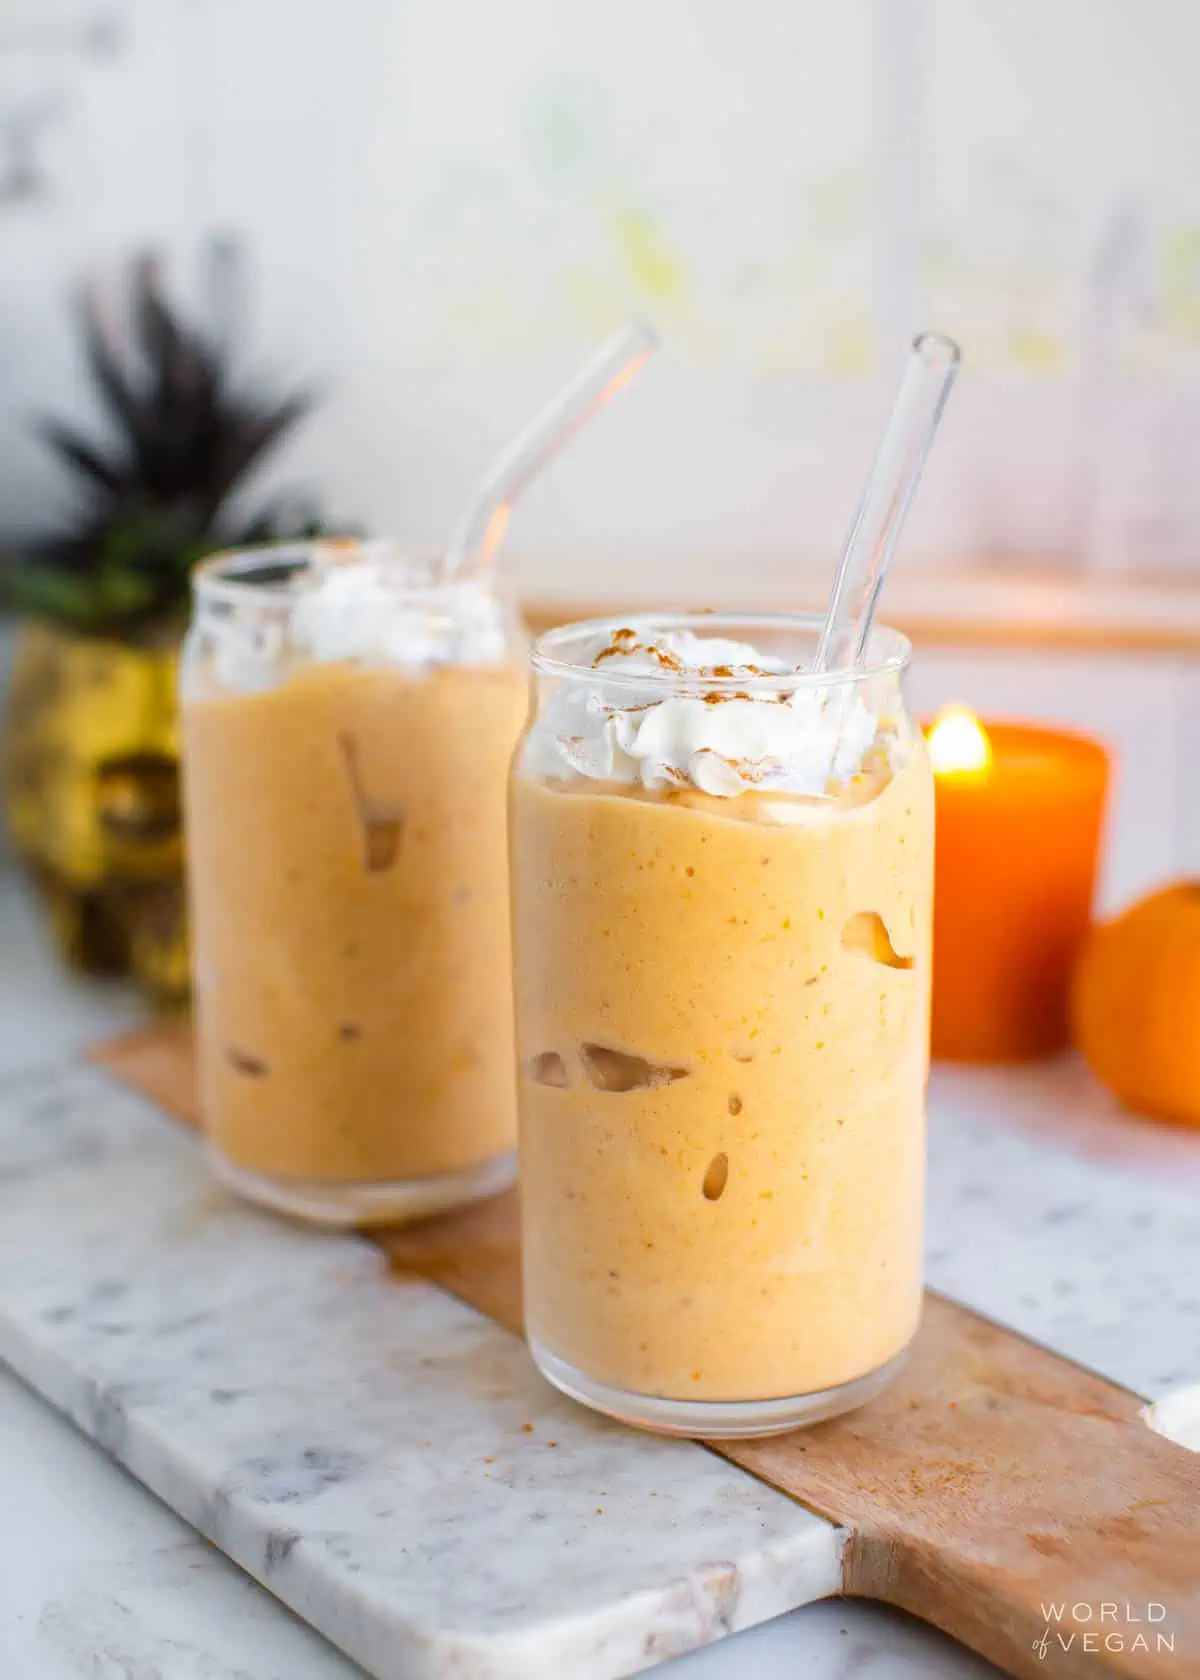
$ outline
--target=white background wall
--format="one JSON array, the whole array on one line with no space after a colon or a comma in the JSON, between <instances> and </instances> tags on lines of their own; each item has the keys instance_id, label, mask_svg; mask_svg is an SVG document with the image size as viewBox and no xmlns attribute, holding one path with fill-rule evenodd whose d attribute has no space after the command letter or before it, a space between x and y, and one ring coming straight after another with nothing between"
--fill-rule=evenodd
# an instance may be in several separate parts
<instances>
[{"instance_id":1,"label":"white background wall","mask_svg":"<svg viewBox=\"0 0 1200 1680\"><path fill-rule=\"evenodd\" d=\"M201 234L229 229L253 250L255 361L286 379L320 377L329 401L274 476L319 488L330 511L436 541L489 453L604 332L635 308L665 327L669 353L531 497L514 534L533 590L570 576L582 592L611 594L652 565L670 588L735 592L738 567L787 578L804 559L825 565L845 528L906 335L922 324L957 332L970 362L918 512L911 547L948 565L982 553L1169 571L1200 561L1200 103L1194 98L1200 7L1185 0L738 0L320 0L6 0L0 11L0 531L43 523L61 508L61 491L27 426L34 409L87 408L65 310L79 273L150 241L170 253L181 293Z\"/></svg>"}]
</instances>

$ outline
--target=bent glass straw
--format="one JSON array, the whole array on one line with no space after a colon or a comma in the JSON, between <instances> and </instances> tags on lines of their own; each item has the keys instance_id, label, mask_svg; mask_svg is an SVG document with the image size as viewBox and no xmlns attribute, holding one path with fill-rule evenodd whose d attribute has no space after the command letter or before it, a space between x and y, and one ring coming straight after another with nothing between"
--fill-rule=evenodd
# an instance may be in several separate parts
<instances>
[{"instance_id":1,"label":"bent glass straw","mask_svg":"<svg viewBox=\"0 0 1200 1680\"><path fill-rule=\"evenodd\" d=\"M514 506L525 489L590 420L640 372L660 345L658 336L652 327L635 319L618 331L556 398L541 411L504 450L480 482L451 537L444 560L444 575L448 578L482 570L491 564L503 541Z\"/></svg>"},{"instance_id":2,"label":"bent glass straw","mask_svg":"<svg viewBox=\"0 0 1200 1680\"><path fill-rule=\"evenodd\" d=\"M835 667L855 667L862 663L883 581L905 522L960 362L962 353L953 339L927 332L914 340L894 408L876 457L839 566L811 670L820 673Z\"/></svg>"}]
</instances>

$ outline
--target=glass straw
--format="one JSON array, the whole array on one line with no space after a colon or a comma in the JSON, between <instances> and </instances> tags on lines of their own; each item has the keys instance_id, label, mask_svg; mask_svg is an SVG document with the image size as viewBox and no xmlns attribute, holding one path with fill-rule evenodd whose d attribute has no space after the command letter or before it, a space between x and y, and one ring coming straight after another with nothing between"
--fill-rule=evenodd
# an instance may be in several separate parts
<instances>
[{"instance_id":1,"label":"glass straw","mask_svg":"<svg viewBox=\"0 0 1200 1680\"><path fill-rule=\"evenodd\" d=\"M916 491L962 355L953 339L927 332L914 339L894 408L876 457L840 563L812 667L818 673L840 665L859 666L864 655L882 585Z\"/></svg>"},{"instance_id":2,"label":"glass straw","mask_svg":"<svg viewBox=\"0 0 1200 1680\"><path fill-rule=\"evenodd\" d=\"M658 334L649 325L634 319L617 332L563 390L506 447L483 478L452 534L444 560L444 573L447 578L486 568L493 560L504 539L515 503L530 483L596 414L637 376L659 346Z\"/></svg>"}]
</instances>

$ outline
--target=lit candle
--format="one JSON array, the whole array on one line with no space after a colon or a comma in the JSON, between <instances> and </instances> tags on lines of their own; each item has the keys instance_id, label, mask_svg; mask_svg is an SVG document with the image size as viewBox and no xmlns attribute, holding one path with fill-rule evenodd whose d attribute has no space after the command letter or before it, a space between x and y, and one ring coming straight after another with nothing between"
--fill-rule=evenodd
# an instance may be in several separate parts
<instances>
[{"instance_id":1,"label":"lit candle","mask_svg":"<svg viewBox=\"0 0 1200 1680\"><path fill-rule=\"evenodd\" d=\"M951 707L939 715L927 736L936 785L936 819L932 1044L934 1056L964 1062L1017 1060L1053 1053L1068 1044L1068 988L1073 961L1090 919L1108 769L1108 756L1098 743L1074 734L1012 723L982 724L965 708Z\"/></svg>"}]
</instances>

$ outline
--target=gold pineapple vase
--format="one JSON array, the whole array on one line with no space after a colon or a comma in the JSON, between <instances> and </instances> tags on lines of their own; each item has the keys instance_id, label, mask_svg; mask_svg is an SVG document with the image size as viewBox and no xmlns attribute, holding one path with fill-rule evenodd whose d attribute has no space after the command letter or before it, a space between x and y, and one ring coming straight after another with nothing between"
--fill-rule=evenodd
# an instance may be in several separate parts
<instances>
[{"instance_id":1,"label":"gold pineapple vase","mask_svg":"<svg viewBox=\"0 0 1200 1680\"><path fill-rule=\"evenodd\" d=\"M176 702L177 647L172 643L137 645L80 635L38 622L21 627L15 653L7 742L7 794L9 829L14 847L31 870L62 954L75 966L89 972L130 972L154 997L171 1002L187 996L188 970Z\"/></svg>"}]
</instances>

